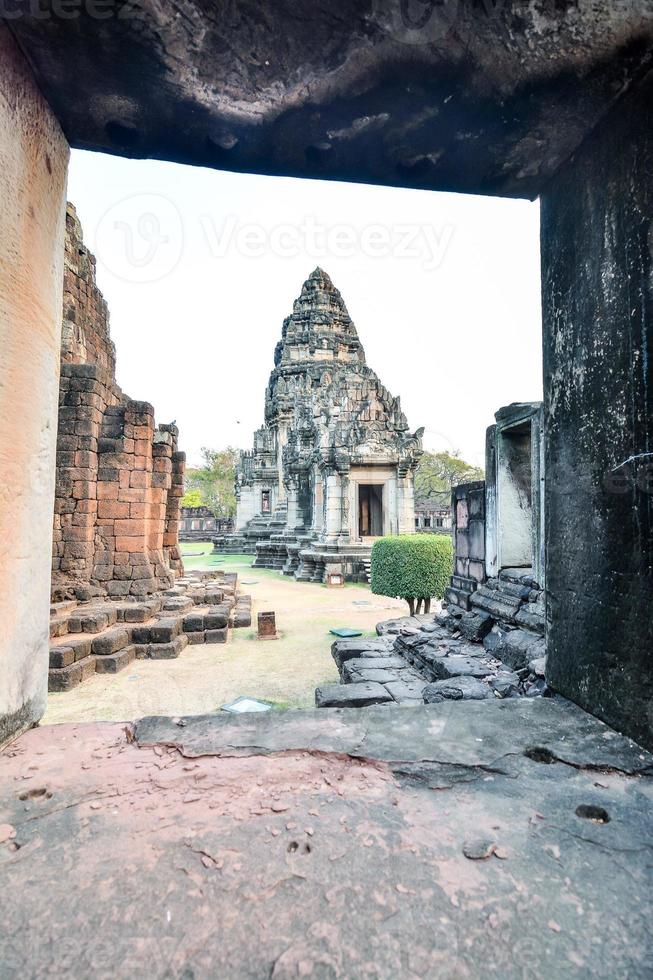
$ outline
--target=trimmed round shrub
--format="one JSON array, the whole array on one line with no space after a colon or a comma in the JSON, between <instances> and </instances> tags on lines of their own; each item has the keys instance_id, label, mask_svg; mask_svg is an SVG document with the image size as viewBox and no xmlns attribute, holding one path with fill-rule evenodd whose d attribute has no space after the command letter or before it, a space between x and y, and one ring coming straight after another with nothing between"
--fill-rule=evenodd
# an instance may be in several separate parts
<instances>
[{"instance_id":1,"label":"trimmed round shrub","mask_svg":"<svg viewBox=\"0 0 653 980\"><path fill-rule=\"evenodd\" d=\"M432 597L442 599L453 571L453 540L447 535L415 535L382 537L373 544L371 559L371 590L375 594L406 599L412 614L415 600L426 600L426 609Z\"/></svg>"}]
</instances>

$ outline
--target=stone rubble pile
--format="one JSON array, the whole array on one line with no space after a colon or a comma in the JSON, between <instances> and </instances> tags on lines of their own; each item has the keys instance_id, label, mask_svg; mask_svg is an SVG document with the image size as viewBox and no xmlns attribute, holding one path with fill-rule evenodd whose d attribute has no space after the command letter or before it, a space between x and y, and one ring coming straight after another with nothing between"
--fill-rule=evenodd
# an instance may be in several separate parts
<instances>
[{"instance_id":1,"label":"stone rubble pile","mask_svg":"<svg viewBox=\"0 0 653 980\"><path fill-rule=\"evenodd\" d=\"M230 628L251 627L251 596L239 593L237 574L216 571L190 573L176 582L173 588L145 599L105 600L82 603L72 600L56 603L51 607L49 691L69 691L96 673L115 674L137 659L174 659L190 644L227 643Z\"/></svg>"},{"instance_id":2,"label":"stone rubble pile","mask_svg":"<svg viewBox=\"0 0 653 980\"><path fill-rule=\"evenodd\" d=\"M440 614L408 617L382 622L377 625L378 638L334 641L332 652L342 682L337 685L326 685L316 690L316 707L351 707L373 704L403 704L431 703L447 700L479 700L542 696L550 694L545 682L545 654L543 594L531 578L503 572L498 579L490 580L472 596L470 611L451 606Z\"/></svg>"}]
</instances>

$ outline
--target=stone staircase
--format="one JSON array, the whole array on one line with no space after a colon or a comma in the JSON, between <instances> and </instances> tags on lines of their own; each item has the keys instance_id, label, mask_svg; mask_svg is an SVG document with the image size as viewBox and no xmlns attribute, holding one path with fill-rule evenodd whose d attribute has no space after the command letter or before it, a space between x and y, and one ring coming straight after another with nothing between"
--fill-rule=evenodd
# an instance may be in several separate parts
<instances>
[{"instance_id":1,"label":"stone staircase","mask_svg":"<svg viewBox=\"0 0 653 980\"><path fill-rule=\"evenodd\" d=\"M332 646L332 655L338 668L341 683L321 686L316 691L316 707L361 707L376 704L412 705L450 700L489 700L547 695L545 644L538 606L542 595L527 576L507 575L477 593L479 600L474 609L464 613L454 606L454 612L406 617L377 624L377 638L362 637L335 641ZM504 619L499 624L493 617L499 613L506 616L509 610L513 626ZM531 616L529 628L524 630L523 615Z\"/></svg>"},{"instance_id":2,"label":"stone staircase","mask_svg":"<svg viewBox=\"0 0 653 980\"><path fill-rule=\"evenodd\" d=\"M237 574L218 572L192 574L176 582L174 587L161 594L142 601L117 601L108 600L85 603L71 601L56 603L51 607L50 634L49 691L56 692L69 691L96 673L115 674L137 659L175 659L190 644L227 642L230 628L251 627L251 597L238 592Z\"/></svg>"},{"instance_id":3,"label":"stone staircase","mask_svg":"<svg viewBox=\"0 0 653 980\"><path fill-rule=\"evenodd\" d=\"M269 515L258 515L249 520L245 526L236 533L220 535L213 538L214 553L225 554L254 554L256 557L252 567L282 568L287 558L286 548L270 547L270 537L282 535L286 528L287 518L287 502L283 501L277 505L273 513Z\"/></svg>"}]
</instances>

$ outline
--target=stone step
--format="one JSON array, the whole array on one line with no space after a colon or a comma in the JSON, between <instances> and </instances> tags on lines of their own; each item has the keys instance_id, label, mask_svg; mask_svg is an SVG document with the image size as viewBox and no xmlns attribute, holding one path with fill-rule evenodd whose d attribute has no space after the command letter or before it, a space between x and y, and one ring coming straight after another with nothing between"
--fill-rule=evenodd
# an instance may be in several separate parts
<instances>
[{"instance_id":1,"label":"stone step","mask_svg":"<svg viewBox=\"0 0 653 980\"><path fill-rule=\"evenodd\" d=\"M162 599L154 599L139 603L125 603L117 607L118 621L128 623L143 623L150 619L160 611L162 607Z\"/></svg>"},{"instance_id":2,"label":"stone step","mask_svg":"<svg viewBox=\"0 0 653 980\"><path fill-rule=\"evenodd\" d=\"M476 591L470 598L471 606L482 610L488 613L495 619L512 621L519 610L523 599L502 594L496 590L492 590L483 586Z\"/></svg>"},{"instance_id":3,"label":"stone step","mask_svg":"<svg viewBox=\"0 0 653 980\"><path fill-rule=\"evenodd\" d=\"M137 652L135 645L130 645L113 654L96 657L96 672L106 674L114 674L125 668L136 659Z\"/></svg>"},{"instance_id":4,"label":"stone step","mask_svg":"<svg viewBox=\"0 0 653 980\"><path fill-rule=\"evenodd\" d=\"M96 634L101 632L117 622L117 610L114 605L109 603L102 607L79 607L68 618L68 632L77 634L82 632Z\"/></svg>"},{"instance_id":5,"label":"stone step","mask_svg":"<svg viewBox=\"0 0 653 980\"><path fill-rule=\"evenodd\" d=\"M119 629L106 630L101 634L93 639L92 644L92 650L93 654L100 657L109 656L117 653L126 647L131 643L131 638L130 631L125 628L117 628Z\"/></svg>"},{"instance_id":6,"label":"stone step","mask_svg":"<svg viewBox=\"0 0 653 980\"><path fill-rule=\"evenodd\" d=\"M162 609L165 612L176 614L181 614L190 610L194 604L193 599L187 596L178 596L176 597L169 597L164 600ZM222 599L222 595L220 595L220 600Z\"/></svg>"},{"instance_id":7,"label":"stone step","mask_svg":"<svg viewBox=\"0 0 653 980\"><path fill-rule=\"evenodd\" d=\"M229 612L225 609L220 609L217 607L211 607L210 611L190 613L183 617L182 624L183 632L188 633L227 628L229 622Z\"/></svg>"},{"instance_id":8,"label":"stone step","mask_svg":"<svg viewBox=\"0 0 653 980\"><path fill-rule=\"evenodd\" d=\"M73 611L77 605L77 600L64 600L64 601L52 603L50 607L50 616L63 616Z\"/></svg>"},{"instance_id":9,"label":"stone step","mask_svg":"<svg viewBox=\"0 0 653 980\"><path fill-rule=\"evenodd\" d=\"M59 669L50 669L48 673L48 692L66 692L78 686L95 673L96 667L96 659L92 655Z\"/></svg>"},{"instance_id":10,"label":"stone step","mask_svg":"<svg viewBox=\"0 0 653 980\"><path fill-rule=\"evenodd\" d=\"M174 659L178 657L182 651L189 643L188 634L176 635L170 642L157 642L146 644L136 644L136 655L138 659Z\"/></svg>"},{"instance_id":11,"label":"stone step","mask_svg":"<svg viewBox=\"0 0 653 980\"><path fill-rule=\"evenodd\" d=\"M139 642L148 642L152 644L164 644L172 642L182 631L183 623L183 616L165 616L155 621L149 628L150 637L148 641L139 640Z\"/></svg>"},{"instance_id":12,"label":"stone step","mask_svg":"<svg viewBox=\"0 0 653 980\"><path fill-rule=\"evenodd\" d=\"M343 685L331 684L316 688L315 695L316 708L343 707L364 707L372 705L394 703L394 699L392 695L382 684L373 682L362 682L364 683Z\"/></svg>"},{"instance_id":13,"label":"stone step","mask_svg":"<svg viewBox=\"0 0 653 980\"><path fill-rule=\"evenodd\" d=\"M51 666L63 667L86 658L90 656L92 652L92 642L93 638L89 635L67 635L63 637L59 643L50 644L50 654ZM53 663L52 660L54 655L61 662ZM68 650L68 654L63 652Z\"/></svg>"},{"instance_id":14,"label":"stone step","mask_svg":"<svg viewBox=\"0 0 653 980\"><path fill-rule=\"evenodd\" d=\"M63 636L69 632L68 625L68 616L60 616L58 617L54 617L50 619L49 628L49 635L51 639Z\"/></svg>"},{"instance_id":15,"label":"stone step","mask_svg":"<svg viewBox=\"0 0 653 980\"><path fill-rule=\"evenodd\" d=\"M233 628L244 628L251 627L252 621L251 609L248 607L239 608L237 607L233 613L232 622Z\"/></svg>"}]
</instances>

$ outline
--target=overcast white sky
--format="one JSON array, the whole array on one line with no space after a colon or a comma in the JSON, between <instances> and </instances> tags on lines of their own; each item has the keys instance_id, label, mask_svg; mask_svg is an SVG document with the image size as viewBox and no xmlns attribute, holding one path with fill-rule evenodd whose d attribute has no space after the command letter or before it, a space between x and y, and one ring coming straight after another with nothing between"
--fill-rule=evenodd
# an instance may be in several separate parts
<instances>
[{"instance_id":1,"label":"overcast white sky","mask_svg":"<svg viewBox=\"0 0 653 980\"><path fill-rule=\"evenodd\" d=\"M309 273L319 264L327 271L343 295L366 352L368 363L394 395L400 395L411 429L425 426L425 448L459 450L472 464L483 465L485 429L500 405L541 398L541 332L539 266L539 207L537 203L346 184L231 174L152 161L137 161L73 151L67 196L77 207L88 247L98 256L98 283L110 306L112 335L118 349L118 382L131 397L153 403L158 422L178 421L181 444L191 463L199 461L201 447L250 446L253 430L263 422L264 394L282 324Z\"/></svg>"}]
</instances>

